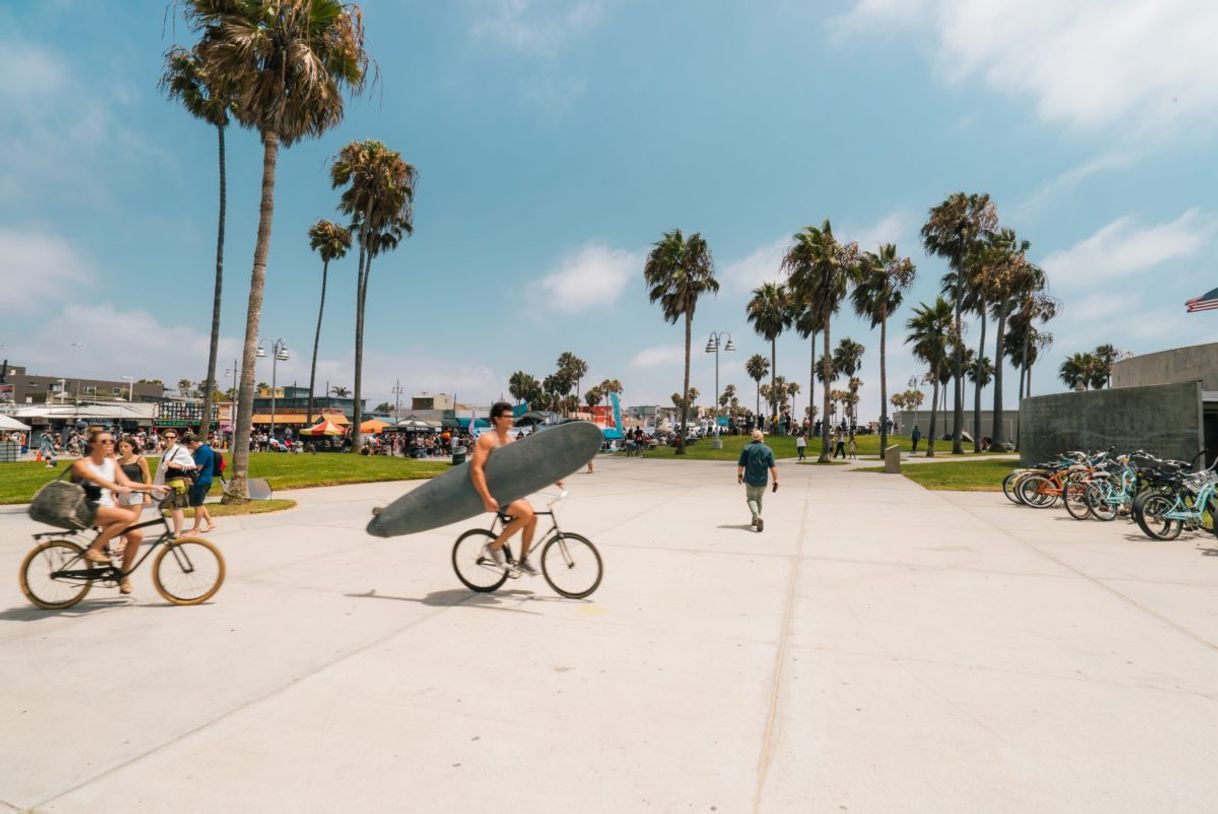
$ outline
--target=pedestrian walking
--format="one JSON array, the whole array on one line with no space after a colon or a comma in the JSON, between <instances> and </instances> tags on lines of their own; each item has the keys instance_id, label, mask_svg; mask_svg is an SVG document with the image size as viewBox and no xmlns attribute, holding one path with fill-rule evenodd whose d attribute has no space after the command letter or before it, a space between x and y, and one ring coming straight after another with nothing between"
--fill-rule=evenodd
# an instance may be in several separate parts
<instances>
[{"instance_id":1,"label":"pedestrian walking","mask_svg":"<svg viewBox=\"0 0 1218 814\"><path fill-rule=\"evenodd\" d=\"M752 515L752 525L758 533L764 531L764 521L762 517L763 499L769 477L773 478L773 490L778 491L778 478L774 454L770 448L763 443L764 433L760 430L754 430L751 435L752 442L744 447L739 458L737 469L738 484L744 483L746 490L746 501Z\"/></svg>"},{"instance_id":2,"label":"pedestrian walking","mask_svg":"<svg viewBox=\"0 0 1218 814\"><path fill-rule=\"evenodd\" d=\"M916 424L911 431L912 449L912 453L916 453L918 444L922 436L920 430Z\"/></svg>"},{"instance_id":3,"label":"pedestrian walking","mask_svg":"<svg viewBox=\"0 0 1218 814\"><path fill-rule=\"evenodd\" d=\"M839 457L845 459L846 455L845 446L845 437L844 430L840 427L835 430L835 447L833 457L835 459Z\"/></svg>"},{"instance_id":4,"label":"pedestrian walking","mask_svg":"<svg viewBox=\"0 0 1218 814\"><path fill-rule=\"evenodd\" d=\"M857 445L855 433L851 433L848 442L848 457L851 459L857 459Z\"/></svg>"},{"instance_id":5,"label":"pedestrian walking","mask_svg":"<svg viewBox=\"0 0 1218 814\"><path fill-rule=\"evenodd\" d=\"M798 460L801 461L805 460L806 447L807 443L806 433L801 432L796 438L796 447L798 455Z\"/></svg>"}]
</instances>

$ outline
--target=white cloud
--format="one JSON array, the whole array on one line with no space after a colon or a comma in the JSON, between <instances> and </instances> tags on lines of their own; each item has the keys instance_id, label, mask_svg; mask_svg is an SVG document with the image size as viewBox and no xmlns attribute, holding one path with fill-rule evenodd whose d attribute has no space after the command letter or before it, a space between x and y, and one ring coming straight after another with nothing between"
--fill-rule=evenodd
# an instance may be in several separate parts
<instances>
[{"instance_id":1,"label":"white cloud","mask_svg":"<svg viewBox=\"0 0 1218 814\"><path fill-rule=\"evenodd\" d=\"M791 241L789 236L783 236L756 249L744 258L730 262L724 266L719 276L733 291L748 292L767 282L779 282L785 279L785 275L780 268L783 257Z\"/></svg>"},{"instance_id":2,"label":"white cloud","mask_svg":"<svg viewBox=\"0 0 1218 814\"><path fill-rule=\"evenodd\" d=\"M541 292L543 305L550 310L566 314L574 314L593 308L602 308L612 304L632 277L641 272L643 261L641 255L620 249L614 249L598 244L588 244L574 254L563 259L558 268L533 284Z\"/></svg>"},{"instance_id":3,"label":"white cloud","mask_svg":"<svg viewBox=\"0 0 1218 814\"><path fill-rule=\"evenodd\" d=\"M642 350L633 357L630 364L636 367L652 367L676 364L683 364L684 358L684 349L683 345L672 345L656 346Z\"/></svg>"},{"instance_id":4,"label":"white cloud","mask_svg":"<svg viewBox=\"0 0 1218 814\"><path fill-rule=\"evenodd\" d=\"M836 19L830 28L842 39L860 40L882 27L931 27L941 71L954 82L978 78L994 89L1032 98L1042 119L1081 129L1094 130L1120 125L1139 134L1167 129L1175 132L1213 118L1218 104L1218 60L1213 59L1212 34L1218 27L1218 5L1208 0L1077 0L1068 4L1055 0L860 0L849 13Z\"/></svg>"},{"instance_id":5,"label":"white cloud","mask_svg":"<svg viewBox=\"0 0 1218 814\"><path fill-rule=\"evenodd\" d=\"M24 301L43 305L62 301L67 292L77 287L94 285L95 275L88 261L65 238L37 230L0 227L0 291L24 291Z\"/></svg>"},{"instance_id":6,"label":"white cloud","mask_svg":"<svg viewBox=\"0 0 1218 814\"><path fill-rule=\"evenodd\" d=\"M858 242L860 250L875 251L881 244L892 243L896 245L899 253L908 255L911 249L902 243L908 235L913 221L908 213L899 211L888 214L875 224L858 230L840 232L839 239ZM835 229L835 235L839 230Z\"/></svg>"},{"instance_id":7,"label":"white cloud","mask_svg":"<svg viewBox=\"0 0 1218 814\"><path fill-rule=\"evenodd\" d=\"M1064 172L1035 191L1025 200L1017 205L1016 210L1025 214L1034 210L1043 203L1058 195L1072 190L1089 177L1112 170L1126 169L1134 165L1140 156L1141 151L1122 148L1104 153Z\"/></svg>"},{"instance_id":8,"label":"white cloud","mask_svg":"<svg viewBox=\"0 0 1218 814\"><path fill-rule=\"evenodd\" d=\"M1098 281L1131 276L1151 270L1167 262L1196 255L1209 245L1218 233L1218 218L1192 208L1172 222L1138 229L1132 216L1125 216L1107 224L1094 234L1068 249L1050 254L1042 264L1054 287L1070 289L1093 285Z\"/></svg>"},{"instance_id":9,"label":"white cloud","mask_svg":"<svg viewBox=\"0 0 1218 814\"><path fill-rule=\"evenodd\" d=\"M477 4L472 31L475 38L494 43L528 56L551 58L570 46L577 37L597 24L603 15L603 4L597 0L577 0L489 0Z\"/></svg>"}]
</instances>

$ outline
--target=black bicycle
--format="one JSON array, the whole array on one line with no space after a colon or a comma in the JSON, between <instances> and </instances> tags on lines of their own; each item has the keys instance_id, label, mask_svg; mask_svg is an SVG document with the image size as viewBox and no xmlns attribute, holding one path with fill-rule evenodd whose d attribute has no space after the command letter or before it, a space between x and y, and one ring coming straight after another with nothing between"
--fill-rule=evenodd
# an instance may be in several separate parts
<instances>
[{"instance_id":1,"label":"black bicycle","mask_svg":"<svg viewBox=\"0 0 1218 814\"><path fill-rule=\"evenodd\" d=\"M565 491L558 495L543 495L554 499L548 502L549 510L536 512L537 516L550 518L551 526L533 550L540 550L541 571L547 582L556 593L568 598L586 598L598 588L603 575L603 564L598 551L591 541L581 535L560 530L554 508L568 495ZM492 592L502 586L509 577L516 577L520 574L514 567L517 561L511 550L511 540L502 548L509 567L508 571L496 565L491 558L489 547L512 517L499 512L488 529L472 529L461 534L455 542L452 553L452 563L457 576L466 587L477 592Z\"/></svg>"},{"instance_id":2,"label":"black bicycle","mask_svg":"<svg viewBox=\"0 0 1218 814\"><path fill-rule=\"evenodd\" d=\"M165 528L127 572L122 569L120 556L107 546L106 553L112 560L110 565L93 564L84 558L84 552L100 532L88 536L88 530L73 532L55 531L32 535L37 544L26 556L21 566L20 581L22 591L33 604L43 609L65 609L79 603L89 592L95 583L117 587L121 580L131 575L156 549L161 549L153 563L153 582L159 594L174 605L197 605L210 599L220 588L225 576L225 562L221 553L214 544L200 537L173 537L170 525L157 506L158 518L130 526L125 531L160 525Z\"/></svg>"}]
</instances>

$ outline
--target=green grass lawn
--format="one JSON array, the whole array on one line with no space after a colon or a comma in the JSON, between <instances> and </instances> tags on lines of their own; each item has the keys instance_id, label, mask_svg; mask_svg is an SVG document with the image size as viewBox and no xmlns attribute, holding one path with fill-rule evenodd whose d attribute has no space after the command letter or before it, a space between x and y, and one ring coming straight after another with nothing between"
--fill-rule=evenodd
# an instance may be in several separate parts
<instances>
[{"instance_id":1,"label":"green grass lawn","mask_svg":"<svg viewBox=\"0 0 1218 814\"><path fill-rule=\"evenodd\" d=\"M734 436L721 436L723 448L717 451L711 447L711 439L700 439L695 443L687 446L686 460L738 460L740 451L750 440L748 435ZM794 436L772 436L766 435L765 442L778 458L792 458L797 456ZM861 435L856 437L859 457L879 460L880 435ZM675 447L662 446L645 454L644 458L676 458ZM813 460L819 456L821 445L820 438L811 438L805 455ZM904 451L911 451L910 438L902 436L889 436L889 444L899 444Z\"/></svg>"},{"instance_id":2,"label":"green grass lawn","mask_svg":"<svg viewBox=\"0 0 1218 814\"><path fill-rule=\"evenodd\" d=\"M902 467L902 474L927 489L951 491L1001 491L1002 480L1018 465L1018 461L1008 460L982 459L980 460L909 465ZM870 467L854 471L863 472L883 472L883 467Z\"/></svg>"},{"instance_id":3,"label":"green grass lawn","mask_svg":"<svg viewBox=\"0 0 1218 814\"><path fill-rule=\"evenodd\" d=\"M442 473L449 468L448 459L424 460L420 461L381 456L371 457L350 454L334 453L296 455L283 453L253 453L250 457L250 477L267 479L274 490L393 480L426 479ZM62 474L69 461L61 461L57 469L48 469L43 463L21 462L0 464L0 504L28 503L39 487ZM157 459L148 458L150 469L155 470ZM213 484L212 494L220 494L220 484ZM225 453L228 459L231 472L231 453Z\"/></svg>"}]
</instances>

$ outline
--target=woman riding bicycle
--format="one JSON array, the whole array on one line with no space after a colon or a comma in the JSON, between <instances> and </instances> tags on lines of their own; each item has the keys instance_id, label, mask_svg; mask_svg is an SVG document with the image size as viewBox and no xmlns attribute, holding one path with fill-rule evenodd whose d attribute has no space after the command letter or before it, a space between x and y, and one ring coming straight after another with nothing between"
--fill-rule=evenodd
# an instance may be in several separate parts
<instances>
[{"instance_id":1,"label":"woman riding bicycle","mask_svg":"<svg viewBox=\"0 0 1218 814\"><path fill-rule=\"evenodd\" d=\"M82 485L86 494L86 501L77 518L87 526L98 526L101 532L84 553L84 558L91 563L109 565L109 559L104 552L105 545L128 526L136 522L139 513L132 508L121 507L116 504L115 496L126 495L133 491L152 492L156 486L134 482L127 477L113 456L114 440L110 432L96 429L88 436L87 455L73 464L71 480ZM138 529L127 532L128 543L123 554L123 569L128 571L134 560L143 536ZM130 593L132 588L128 579L120 581L121 593Z\"/></svg>"}]
</instances>

